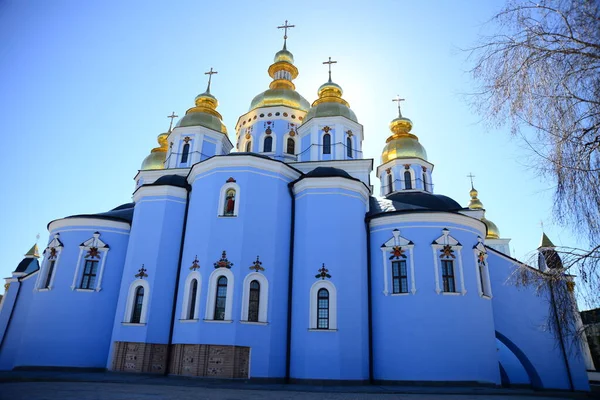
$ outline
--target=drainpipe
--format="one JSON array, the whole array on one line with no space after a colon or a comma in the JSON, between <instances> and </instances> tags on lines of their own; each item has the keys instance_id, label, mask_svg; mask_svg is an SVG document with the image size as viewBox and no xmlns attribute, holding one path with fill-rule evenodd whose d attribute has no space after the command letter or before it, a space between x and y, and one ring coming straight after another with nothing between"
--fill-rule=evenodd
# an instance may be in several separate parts
<instances>
[{"instance_id":1,"label":"drainpipe","mask_svg":"<svg viewBox=\"0 0 600 400\"><path fill-rule=\"evenodd\" d=\"M290 227L289 260L288 296L287 319L286 357L286 363L285 382L290 384L291 354L291 342L292 320L292 306L293 274L294 240L295 228L295 197L293 191L293 187L296 182L291 182L288 187L291 198L291 222Z\"/></svg>"},{"instance_id":2,"label":"drainpipe","mask_svg":"<svg viewBox=\"0 0 600 400\"><path fill-rule=\"evenodd\" d=\"M179 260L176 275L174 292L172 302L172 311L169 335L166 351L166 358L164 375L168 375L172 358L170 356L173 337L176 312L176 306L177 302L182 261L184 245L186 235L188 214L190 199L191 186L186 187L187 193L186 204L184 213L184 217L181 241L180 240Z\"/></svg>"}]
</instances>

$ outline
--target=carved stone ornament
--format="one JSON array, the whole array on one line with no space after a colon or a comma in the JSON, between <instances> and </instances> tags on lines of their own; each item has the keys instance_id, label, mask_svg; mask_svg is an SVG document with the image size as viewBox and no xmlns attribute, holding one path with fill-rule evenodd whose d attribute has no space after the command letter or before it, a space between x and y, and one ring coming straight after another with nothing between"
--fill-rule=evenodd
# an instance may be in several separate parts
<instances>
[{"instance_id":1,"label":"carved stone ornament","mask_svg":"<svg viewBox=\"0 0 600 400\"><path fill-rule=\"evenodd\" d=\"M234 264L227 259L226 252L227 251L223 250L221 259L214 263L214 268L226 268L230 269Z\"/></svg>"},{"instance_id":2,"label":"carved stone ornament","mask_svg":"<svg viewBox=\"0 0 600 400\"><path fill-rule=\"evenodd\" d=\"M193 271L200 269L199 259L198 261L197 256L198 255L196 255L190 268L189 269Z\"/></svg>"},{"instance_id":3,"label":"carved stone ornament","mask_svg":"<svg viewBox=\"0 0 600 400\"><path fill-rule=\"evenodd\" d=\"M138 271L138 273L134 276L137 278L142 279L149 276L145 273L148 271L144 268L144 264L142 264L142 266Z\"/></svg>"},{"instance_id":4,"label":"carved stone ornament","mask_svg":"<svg viewBox=\"0 0 600 400\"><path fill-rule=\"evenodd\" d=\"M324 263L323 263L321 268L318 270L319 272L316 276L315 274L315 278L319 278L323 280L326 278L330 279L331 277L332 276L328 273L328 269L326 268L325 267Z\"/></svg>"},{"instance_id":5,"label":"carved stone ornament","mask_svg":"<svg viewBox=\"0 0 600 400\"><path fill-rule=\"evenodd\" d=\"M249 267L250 270L254 270L257 272L264 271L265 269L266 268L262 267L262 262L259 261L259 256L257 256L256 261L254 261L253 265Z\"/></svg>"}]
</instances>

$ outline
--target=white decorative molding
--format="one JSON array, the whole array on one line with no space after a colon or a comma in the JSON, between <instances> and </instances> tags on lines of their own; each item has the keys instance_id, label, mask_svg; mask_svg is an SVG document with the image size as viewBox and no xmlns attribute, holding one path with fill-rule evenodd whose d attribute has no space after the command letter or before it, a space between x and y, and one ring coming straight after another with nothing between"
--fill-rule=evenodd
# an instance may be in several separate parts
<instances>
[{"instance_id":1,"label":"white decorative molding","mask_svg":"<svg viewBox=\"0 0 600 400\"><path fill-rule=\"evenodd\" d=\"M461 254L462 245L454 238L450 234L448 229L444 228L442 231L442 236L433 241L432 246L434 261L434 268L436 287L436 293L454 293L452 292L444 292L441 287L440 284L441 264L439 260L440 258L440 251L446 246L450 246L453 251L456 251L456 258L447 258L447 260L453 261L453 269L454 285L457 293L465 295L467 292L464 282L464 278L462 258L462 252ZM458 268L459 286L456 281L456 265Z\"/></svg>"},{"instance_id":2,"label":"white decorative molding","mask_svg":"<svg viewBox=\"0 0 600 400\"><path fill-rule=\"evenodd\" d=\"M339 189L346 190L358 193L365 204L368 204L370 193L369 189L362 182L351 180L341 177L328 177L310 178L310 177L301 180L294 185L293 189L296 196L303 191L309 189Z\"/></svg>"},{"instance_id":3,"label":"white decorative molding","mask_svg":"<svg viewBox=\"0 0 600 400\"><path fill-rule=\"evenodd\" d=\"M393 295L404 294L415 294L417 290L416 285L414 265L414 254L413 252L414 246L413 242L401 236L399 229L394 229L392 232L392 237L381 246L383 263L384 288L383 292L386 296L389 294ZM390 286L389 282L393 281L392 272L392 260L389 259L389 254L396 245L402 248L408 248L409 250L408 260L404 259L403 260L407 261L409 270L409 277L407 277L409 284L409 293L393 293L393 289L389 290Z\"/></svg>"},{"instance_id":4,"label":"white decorative molding","mask_svg":"<svg viewBox=\"0 0 600 400\"><path fill-rule=\"evenodd\" d=\"M380 227L388 225L397 225L409 222L435 222L446 225L451 224L458 224L473 228L478 235L483 237L486 233L486 227L484 223L477 219L460 214L445 212L430 212L426 213L392 214L371 219L369 223L371 228Z\"/></svg>"},{"instance_id":5,"label":"white decorative molding","mask_svg":"<svg viewBox=\"0 0 600 400\"><path fill-rule=\"evenodd\" d=\"M416 184L415 173L412 167L412 164L410 164L409 168L402 167L400 175L401 175L400 180L402 188L402 190L420 190L416 187L417 185ZM410 187L410 189L406 187L406 184L405 173L408 172L410 176L411 189Z\"/></svg>"},{"instance_id":6,"label":"white decorative molding","mask_svg":"<svg viewBox=\"0 0 600 400\"><path fill-rule=\"evenodd\" d=\"M387 169L406 164L425 166L429 172L432 172L434 168L433 164L427 161L420 158L398 158L390 160L386 163L382 164L377 167L376 172L377 176L381 176L381 173ZM429 173L429 178L431 175Z\"/></svg>"},{"instance_id":7,"label":"white decorative molding","mask_svg":"<svg viewBox=\"0 0 600 400\"><path fill-rule=\"evenodd\" d=\"M269 286L267 278L262 273L252 272L245 277L243 284L242 307L241 317L240 320L244 322L252 322L267 323L268 300ZM248 321L249 303L250 284L253 280L257 280L259 284L259 310L258 321Z\"/></svg>"},{"instance_id":8,"label":"white decorative molding","mask_svg":"<svg viewBox=\"0 0 600 400\"><path fill-rule=\"evenodd\" d=\"M218 205L217 216L224 217L235 217L239 216L239 207L241 196L241 190L239 185L235 182L226 182L221 188L220 192ZM224 215L224 208L227 190L234 189L235 191L234 208L233 215Z\"/></svg>"},{"instance_id":9,"label":"white decorative molding","mask_svg":"<svg viewBox=\"0 0 600 400\"><path fill-rule=\"evenodd\" d=\"M492 298L492 291L490 278L489 273L489 268L487 260L488 255L482 238L478 236L478 243L473 247L473 251L475 262L476 278L477 282L478 290L480 297L490 299ZM482 253L483 259L480 263L479 256Z\"/></svg>"},{"instance_id":10,"label":"white decorative molding","mask_svg":"<svg viewBox=\"0 0 600 400\"><path fill-rule=\"evenodd\" d=\"M205 322L231 322L232 316L232 309L234 290L234 275L228 268L216 268L211 274L209 278L207 298L207 303L205 315ZM214 320L215 305L216 299L217 281L222 276L227 277L227 288L224 320Z\"/></svg>"},{"instance_id":11,"label":"white decorative molding","mask_svg":"<svg viewBox=\"0 0 600 400\"><path fill-rule=\"evenodd\" d=\"M60 234L59 233L55 233L53 238L43 253L44 259L39 272L34 286L34 290L41 291L51 290L54 285L54 283L58 268L62 251L64 246L63 245L59 238ZM48 287L44 286L48 276L50 263L54 261L53 270ZM50 259L52 252L54 252L54 258Z\"/></svg>"},{"instance_id":12,"label":"white decorative molding","mask_svg":"<svg viewBox=\"0 0 600 400\"><path fill-rule=\"evenodd\" d=\"M109 220L91 217L79 217L67 218L51 221L48 225L48 231L52 232L56 230L63 230L64 227L79 226L85 226L94 227L91 229L106 228L115 228L130 231L130 223L119 221Z\"/></svg>"},{"instance_id":13,"label":"white decorative molding","mask_svg":"<svg viewBox=\"0 0 600 400\"><path fill-rule=\"evenodd\" d=\"M329 295L329 329L326 330L337 330L337 291L335 286L330 280L318 280L311 286L310 293L310 297L309 326L309 330L326 331L325 329L317 329L317 319L318 291L322 288L328 289Z\"/></svg>"},{"instance_id":14,"label":"white decorative molding","mask_svg":"<svg viewBox=\"0 0 600 400\"><path fill-rule=\"evenodd\" d=\"M134 325L145 325L147 322L149 298L150 296L150 290L148 281L143 279L135 279L131 284L129 288L126 305L125 313L123 319L123 325L129 324ZM131 321L134 308L134 304L136 292L138 287L142 286L144 290L141 314L139 323L132 323Z\"/></svg>"},{"instance_id":15,"label":"white decorative molding","mask_svg":"<svg viewBox=\"0 0 600 400\"><path fill-rule=\"evenodd\" d=\"M153 185L151 186L141 186L134 192L133 197L133 201L137 204L143 197L173 197L181 199L187 199L187 190L184 188L174 186L166 185Z\"/></svg>"},{"instance_id":16,"label":"white decorative molding","mask_svg":"<svg viewBox=\"0 0 600 400\"><path fill-rule=\"evenodd\" d=\"M260 135L259 140L259 148L262 153L274 154L276 153L277 145L276 135L274 132L269 135L267 135L265 131ZM272 142L271 151L266 153L264 144L266 137L270 137L272 138Z\"/></svg>"},{"instance_id":17,"label":"white decorative molding","mask_svg":"<svg viewBox=\"0 0 600 400\"><path fill-rule=\"evenodd\" d=\"M188 274L184 284L184 289L183 300L181 310L180 320L188 320L192 321L194 320L198 320L200 305L200 298L202 277L198 271L193 271ZM194 311L194 318L190 320L189 317L191 309L191 285L193 280L197 280L197 288Z\"/></svg>"},{"instance_id":18,"label":"white decorative molding","mask_svg":"<svg viewBox=\"0 0 600 400\"><path fill-rule=\"evenodd\" d=\"M79 246L80 250L71 287L72 291L79 287L78 282L81 278L84 271L80 272L81 268L81 264L87 261L84 256L84 252L88 251L92 248L96 248L99 253L98 260L88 260L91 261L99 261L99 268L97 271L96 281L93 290L100 291L108 250L109 252L109 246L99 239L100 235L100 232L95 232L92 237L84 242Z\"/></svg>"}]
</instances>

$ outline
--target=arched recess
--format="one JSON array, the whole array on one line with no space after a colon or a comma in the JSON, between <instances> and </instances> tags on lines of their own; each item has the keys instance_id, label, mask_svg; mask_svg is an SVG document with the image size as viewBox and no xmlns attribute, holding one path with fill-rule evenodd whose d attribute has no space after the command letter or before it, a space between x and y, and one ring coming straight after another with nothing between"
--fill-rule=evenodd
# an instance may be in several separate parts
<instances>
[{"instance_id":1,"label":"arched recess","mask_svg":"<svg viewBox=\"0 0 600 400\"><path fill-rule=\"evenodd\" d=\"M260 284L259 305L259 311L258 322L267 323L268 297L268 289L269 291L268 281L263 274L256 272L252 272L245 277L243 284L242 308L241 321L248 321L249 302L250 292L250 284L253 280L257 280Z\"/></svg>"},{"instance_id":2,"label":"arched recess","mask_svg":"<svg viewBox=\"0 0 600 400\"><path fill-rule=\"evenodd\" d=\"M232 272L226 268L217 268L210 274L209 280L207 298L207 303L205 315L205 320L214 320L217 285L218 279L222 276L227 277L227 284L225 306L225 312L224 321L232 321L232 310L234 287L234 277Z\"/></svg>"},{"instance_id":3,"label":"arched recess","mask_svg":"<svg viewBox=\"0 0 600 400\"><path fill-rule=\"evenodd\" d=\"M504 335L497 331L495 331L495 335L497 339L513 353L521 364L527 374L530 383L533 389L542 389L543 385L540 377L532 363L519 347Z\"/></svg>"},{"instance_id":4,"label":"arched recess","mask_svg":"<svg viewBox=\"0 0 600 400\"><path fill-rule=\"evenodd\" d=\"M123 323L131 323L134 307L134 303L136 295L136 292L139 287L143 288L143 296L141 312L138 324L146 324L147 322L148 306L150 294L150 289L148 281L141 279L137 279L132 282L129 288L127 300L125 313L123 319Z\"/></svg>"},{"instance_id":5,"label":"arched recess","mask_svg":"<svg viewBox=\"0 0 600 400\"><path fill-rule=\"evenodd\" d=\"M201 277L200 273L197 271L191 271L187 277L184 286L184 292L180 320L189 320L189 317L193 315L192 320L197 320L199 315L200 307ZM197 281L196 285L196 295L194 300L192 300L192 283L193 279ZM193 313L191 307L193 306L194 308Z\"/></svg>"}]
</instances>

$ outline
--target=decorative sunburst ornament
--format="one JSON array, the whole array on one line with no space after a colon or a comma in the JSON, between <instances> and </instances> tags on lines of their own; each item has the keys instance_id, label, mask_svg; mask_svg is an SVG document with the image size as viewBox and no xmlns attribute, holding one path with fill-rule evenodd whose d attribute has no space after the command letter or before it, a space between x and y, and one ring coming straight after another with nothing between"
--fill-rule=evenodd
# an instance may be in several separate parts
<instances>
[{"instance_id":1,"label":"decorative sunburst ornament","mask_svg":"<svg viewBox=\"0 0 600 400\"><path fill-rule=\"evenodd\" d=\"M485 262L485 252L479 252L478 257L477 255L478 263L480 264L484 264Z\"/></svg>"},{"instance_id":2,"label":"decorative sunburst ornament","mask_svg":"<svg viewBox=\"0 0 600 400\"><path fill-rule=\"evenodd\" d=\"M149 276L146 273L147 270L144 268L144 264L142 264L142 267L138 270L138 274L135 275L136 278L142 279Z\"/></svg>"},{"instance_id":3,"label":"decorative sunburst ornament","mask_svg":"<svg viewBox=\"0 0 600 400\"><path fill-rule=\"evenodd\" d=\"M441 253L440 258L455 258L454 251L450 245L445 245L440 251Z\"/></svg>"},{"instance_id":4,"label":"decorative sunburst ornament","mask_svg":"<svg viewBox=\"0 0 600 400\"><path fill-rule=\"evenodd\" d=\"M99 251L97 247L90 247L88 250L87 255L86 253L85 258L100 258L100 256Z\"/></svg>"},{"instance_id":5,"label":"decorative sunburst ornament","mask_svg":"<svg viewBox=\"0 0 600 400\"><path fill-rule=\"evenodd\" d=\"M234 264L228 260L226 255L226 251L225 250L222 252L222 256L221 259L214 263L214 268L226 268L230 269Z\"/></svg>"},{"instance_id":6,"label":"decorative sunburst ornament","mask_svg":"<svg viewBox=\"0 0 600 400\"><path fill-rule=\"evenodd\" d=\"M405 258L406 258L406 255L402 247L398 246L395 246L392 248L391 255L389 258L390 260L395 259L399 259L400 257Z\"/></svg>"},{"instance_id":7,"label":"decorative sunburst ornament","mask_svg":"<svg viewBox=\"0 0 600 400\"><path fill-rule=\"evenodd\" d=\"M53 247L49 249L50 251L49 255L49 259L55 259L57 255L57 251L56 248Z\"/></svg>"},{"instance_id":8,"label":"decorative sunburst ornament","mask_svg":"<svg viewBox=\"0 0 600 400\"><path fill-rule=\"evenodd\" d=\"M199 260L197 259L197 255L196 255L190 268L188 269L195 271L199 269L200 267Z\"/></svg>"},{"instance_id":9,"label":"decorative sunburst ornament","mask_svg":"<svg viewBox=\"0 0 600 400\"><path fill-rule=\"evenodd\" d=\"M319 272L316 276L315 274L315 278L320 278L323 280L325 280L325 278L331 278L331 276L328 272L328 269L326 269L324 263L323 263L321 268L318 270Z\"/></svg>"},{"instance_id":10,"label":"decorative sunburst ornament","mask_svg":"<svg viewBox=\"0 0 600 400\"><path fill-rule=\"evenodd\" d=\"M266 268L262 267L262 262L259 261L259 256L257 256L256 261L254 261L253 265L248 268L257 272L262 271L266 270L264 269Z\"/></svg>"},{"instance_id":11,"label":"decorative sunburst ornament","mask_svg":"<svg viewBox=\"0 0 600 400\"><path fill-rule=\"evenodd\" d=\"M327 133L332 129L328 126L324 126L322 130L326 133Z\"/></svg>"}]
</instances>

